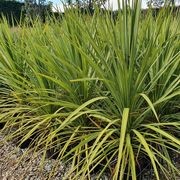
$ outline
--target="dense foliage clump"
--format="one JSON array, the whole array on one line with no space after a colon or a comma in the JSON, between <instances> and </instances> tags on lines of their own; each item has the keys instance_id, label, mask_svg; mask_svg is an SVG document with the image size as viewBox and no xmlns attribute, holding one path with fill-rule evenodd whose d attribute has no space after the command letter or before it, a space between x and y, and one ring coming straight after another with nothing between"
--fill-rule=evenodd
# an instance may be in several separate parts
<instances>
[{"instance_id":1,"label":"dense foliage clump","mask_svg":"<svg viewBox=\"0 0 180 180\"><path fill-rule=\"evenodd\" d=\"M20 147L26 140L31 139L28 149L44 153L44 158L49 154L57 159L70 162L71 166L67 177L74 179L90 179L90 175L96 171L100 177L104 171L110 174L111 178L117 180L128 178L137 179L140 170L142 170L144 161L152 167L157 179L173 177L179 170L172 164L171 153L179 153L180 143L178 135L180 131L179 96L180 92L179 85L180 77L179 73L180 53L180 23L178 23L178 14L174 16L170 8L162 9L157 17L153 17L150 10L144 18L140 18L140 2L136 1L131 8L124 3L115 21L109 12L99 16L98 8L92 16L82 16L76 11L67 11L61 23L55 20L44 24L36 22L30 27L23 25L12 31L5 22L0 25L0 121L3 125L2 132L9 132L7 139L16 138Z\"/></svg>"}]
</instances>

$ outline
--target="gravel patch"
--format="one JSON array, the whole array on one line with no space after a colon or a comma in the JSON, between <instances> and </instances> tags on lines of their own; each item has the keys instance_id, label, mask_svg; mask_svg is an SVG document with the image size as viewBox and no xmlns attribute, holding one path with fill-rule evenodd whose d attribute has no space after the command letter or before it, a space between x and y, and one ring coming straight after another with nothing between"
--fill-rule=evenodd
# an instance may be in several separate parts
<instances>
[{"instance_id":1,"label":"gravel patch","mask_svg":"<svg viewBox=\"0 0 180 180\"><path fill-rule=\"evenodd\" d=\"M29 152L28 151L28 154L26 149L21 149L15 146L13 143L4 141L3 136L0 135L0 180L44 180L48 179L49 176L54 167L56 167L57 161L53 159L45 159L45 160L41 169L39 167L41 162L42 156L42 154L40 154ZM53 177L49 179L56 180L61 180L65 174L66 170L67 172L67 167L62 163L58 163L57 167L54 174L54 177ZM24 158L20 161L20 159L24 154Z\"/></svg>"},{"instance_id":2,"label":"gravel patch","mask_svg":"<svg viewBox=\"0 0 180 180\"><path fill-rule=\"evenodd\" d=\"M4 141L4 137L0 134L0 180L49 180L62 180L65 175L68 171L70 166L57 161L58 160L50 159L46 158L43 164L41 170L39 167L41 163L42 155L43 154L39 154L31 152L29 151L27 154L27 149L21 149L17 147L16 146L13 142L8 142ZM154 180L156 179L152 170L148 170L141 176L140 180ZM177 168L180 169L180 155L178 154L174 156L173 161ZM108 176L104 174L101 179L102 180L112 180ZM50 178L49 179L50 172L56 167L55 169L54 176ZM92 180L96 180L97 176L92 174L91 179ZM180 180L180 174L176 176L176 180ZM23 157L21 161L20 160L21 157ZM161 178L164 179L166 178ZM169 179L172 180L174 179Z\"/></svg>"}]
</instances>

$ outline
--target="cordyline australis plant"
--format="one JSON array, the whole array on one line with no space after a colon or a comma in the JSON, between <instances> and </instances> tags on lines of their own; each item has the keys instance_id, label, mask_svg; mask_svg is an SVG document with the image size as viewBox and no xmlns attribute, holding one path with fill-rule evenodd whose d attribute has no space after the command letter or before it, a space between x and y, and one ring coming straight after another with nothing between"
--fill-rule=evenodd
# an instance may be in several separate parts
<instances>
[{"instance_id":1,"label":"cordyline australis plant","mask_svg":"<svg viewBox=\"0 0 180 180\"><path fill-rule=\"evenodd\" d=\"M178 16L173 14L170 8L162 9L157 17L153 17L150 10L145 17L141 17L140 5L141 1L136 0L130 8L125 1L121 4L122 8L118 13L117 19L113 19L111 14L97 10L93 16L83 15L75 11L68 10L61 22L56 21L43 24L37 21L30 27L22 24L16 31L12 31L4 21L0 26L0 121L4 126L1 132L10 132L5 138L9 139L16 138L20 147L27 139L32 138L29 149L43 153L42 162L48 153L62 161L69 162L71 166L66 178L77 179L90 179L92 173L97 173L99 179L104 172L109 174L111 179L117 180L126 179L138 179L142 169L144 160L152 166L156 179L173 177L180 171L173 165L171 153L179 154L180 144L178 134L180 130L180 115L178 114L179 104L178 100L180 75L179 76L180 42ZM49 176L53 176L53 171Z\"/></svg>"}]
</instances>

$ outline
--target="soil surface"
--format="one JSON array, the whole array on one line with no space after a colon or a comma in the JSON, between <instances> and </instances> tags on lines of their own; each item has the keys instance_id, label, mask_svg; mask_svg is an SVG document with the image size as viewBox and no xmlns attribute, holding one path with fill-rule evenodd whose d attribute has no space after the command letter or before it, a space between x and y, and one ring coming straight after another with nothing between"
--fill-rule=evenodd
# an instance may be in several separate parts
<instances>
[{"instance_id":1,"label":"soil surface","mask_svg":"<svg viewBox=\"0 0 180 180\"><path fill-rule=\"evenodd\" d=\"M0 180L48 180L48 178L51 180L62 180L69 168L68 165L62 164L64 163L59 163L55 171L54 176L54 177L49 178L50 173L55 166L56 166L57 162L56 160L52 159L45 158L45 160L43 164L41 170L39 167L42 161L41 162L42 156L42 154L37 154L30 152L27 153L27 149L21 149L17 147L16 146L13 142L10 142L4 141L4 137L0 134ZM155 180L153 172L149 170L144 173L143 174L140 179L143 180ZM180 169L180 155L178 155L173 157L173 160L177 168ZM112 179L105 175L100 179L103 180L110 180ZM93 175L91 179L92 180L96 180L97 175ZM177 179L175 180L180 180L180 175L177 175ZM24 157L20 160L20 159L21 157ZM164 178L161 179L164 180ZM170 180L172 180L171 177Z\"/></svg>"},{"instance_id":2,"label":"soil surface","mask_svg":"<svg viewBox=\"0 0 180 180\"><path fill-rule=\"evenodd\" d=\"M30 152L27 153L27 149L21 149L17 147L13 143L4 141L4 137L0 135L0 180L44 180L48 179L49 176L52 169L56 164L56 160L52 159L45 159L45 161L41 169L39 167L42 158L42 154L37 154ZM49 179L57 180L61 180L65 174L67 170L63 164L59 164L56 171L55 172L55 176L52 178ZM24 158L20 161L21 156L22 157Z\"/></svg>"}]
</instances>

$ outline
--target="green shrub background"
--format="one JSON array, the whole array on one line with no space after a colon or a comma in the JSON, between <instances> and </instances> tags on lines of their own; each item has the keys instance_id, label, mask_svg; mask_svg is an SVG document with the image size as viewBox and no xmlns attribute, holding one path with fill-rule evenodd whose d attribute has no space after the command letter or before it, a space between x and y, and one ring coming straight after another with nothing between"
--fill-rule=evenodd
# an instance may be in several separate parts
<instances>
[{"instance_id":1,"label":"green shrub background","mask_svg":"<svg viewBox=\"0 0 180 180\"><path fill-rule=\"evenodd\" d=\"M22 8L24 5L24 3L22 3L14 1L0 1L0 14L1 12L0 18L2 18L2 15L6 17L8 19L9 23L12 23L12 18L15 23L16 21L19 22L22 14L21 15Z\"/></svg>"}]
</instances>

